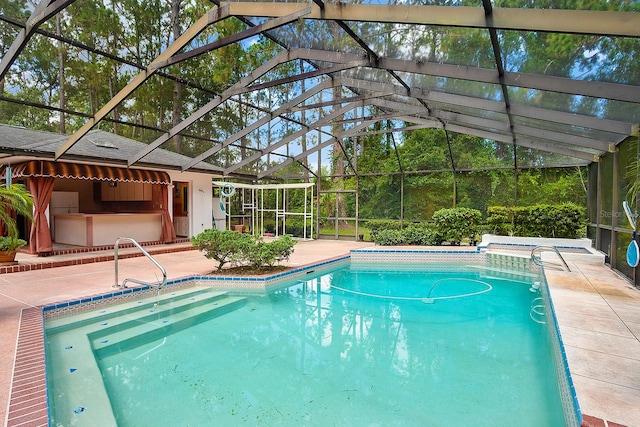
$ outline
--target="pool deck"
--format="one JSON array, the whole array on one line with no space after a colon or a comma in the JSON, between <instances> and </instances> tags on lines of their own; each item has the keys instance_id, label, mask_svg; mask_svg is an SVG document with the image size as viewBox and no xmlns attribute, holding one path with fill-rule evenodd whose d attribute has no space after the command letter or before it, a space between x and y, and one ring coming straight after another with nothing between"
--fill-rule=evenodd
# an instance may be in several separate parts
<instances>
[{"instance_id":1,"label":"pool deck","mask_svg":"<svg viewBox=\"0 0 640 427\"><path fill-rule=\"evenodd\" d=\"M547 276L573 380L586 426L597 427L640 427L640 290L635 289L627 279L603 265L582 264L573 260L570 264L572 272L547 271ZM110 292L114 283L114 264L112 251L70 254L41 258L25 254L17 254L21 266L29 265L29 271L0 274L0 397L0 419L7 423L8 407L21 311L26 308ZM191 249L188 243L147 248L166 270L169 279L208 273L215 267L215 261L206 259L201 252ZM374 246L370 243L325 240L298 242L288 265L300 266L348 254L351 249ZM156 282L160 273L145 257L124 258L136 249L120 249L119 278L131 277ZM455 247L446 249L472 250L476 248ZM40 422L27 423L21 425L44 425Z\"/></svg>"}]
</instances>

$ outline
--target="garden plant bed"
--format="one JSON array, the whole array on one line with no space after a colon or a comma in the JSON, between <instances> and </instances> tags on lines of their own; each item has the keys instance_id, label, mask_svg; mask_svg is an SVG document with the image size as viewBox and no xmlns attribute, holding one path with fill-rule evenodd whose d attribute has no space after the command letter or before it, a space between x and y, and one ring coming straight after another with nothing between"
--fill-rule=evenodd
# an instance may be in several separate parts
<instances>
[{"instance_id":1,"label":"garden plant bed","mask_svg":"<svg viewBox=\"0 0 640 427\"><path fill-rule=\"evenodd\" d=\"M223 276L265 276L269 275L283 272L291 269L291 267L279 265L277 266L267 266L257 267L250 265L244 266L237 266L233 267L225 268L220 271L216 270L211 271L208 275Z\"/></svg>"}]
</instances>

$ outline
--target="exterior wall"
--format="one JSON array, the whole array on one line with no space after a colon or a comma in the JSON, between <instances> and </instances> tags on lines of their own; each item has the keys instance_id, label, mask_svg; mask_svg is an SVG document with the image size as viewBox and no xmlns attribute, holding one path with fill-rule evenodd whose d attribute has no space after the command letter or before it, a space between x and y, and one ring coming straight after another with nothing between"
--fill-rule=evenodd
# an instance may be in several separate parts
<instances>
[{"instance_id":1,"label":"exterior wall","mask_svg":"<svg viewBox=\"0 0 640 427\"><path fill-rule=\"evenodd\" d=\"M97 212L101 210L101 204L99 199L98 201L94 195L94 181L75 179L65 179L57 178L54 183L54 191L64 191L77 192L79 196L79 212Z\"/></svg>"},{"instance_id":2,"label":"exterior wall","mask_svg":"<svg viewBox=\"0 0 640 427\"><path fill-rule=\"evenodd\" d=\"M173 181L187 182L189 184L188 205L189 236L194 236L205 230L213 227L212 216L212 175L189 172L167 171ZM172 206L170 202L170 212L173 218Z\"/></svg>"}]
</instances>

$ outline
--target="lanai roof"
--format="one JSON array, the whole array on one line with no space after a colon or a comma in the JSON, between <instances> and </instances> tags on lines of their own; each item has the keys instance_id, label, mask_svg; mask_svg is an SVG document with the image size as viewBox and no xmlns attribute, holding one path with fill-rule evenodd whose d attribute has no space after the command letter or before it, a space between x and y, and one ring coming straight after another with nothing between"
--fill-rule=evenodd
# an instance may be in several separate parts
<instances>
[{"instance_id":1,"label":"lanai roof","mask_svg":"<svg viewBox=\"0 0 640 427\"><path fill-rule=\"evenodd\" d=\"M561 2L550 8L537 8L536 2L482 1L324 2L214 2L210 8L151 62L134 65L115 55L47 31L53 16L73 4L72 0L43 0L25 23L3 14L3 22L19 30L0 62L0 78L12 73L12 67L33 38L46 37L127 65L131 73L127 84L94 114L75 112L83 124L54 151L57 160L73 154L77 141L101 123L117 121L113 110L136 99L136 92L153 78L177 80L168 70L177 65L182 70L179 79L200 96L188 107L180 124L155 129L157 138L126 158L129 166L146 161L175 135L205 141L180 167L185 171L205 161L228 175L245 173L260 179L349 137L392 130L434 128L481 137L498 143L543 153L550 154L558 165L584 165L596 160L630 135L637 135L640 118L640 16L638 3L586 2ZM218 90L201 82L189 81L189 69L199 66L196 58L208 57L214 62L220 49L237 42L249 46L258 34L275 41L278 47L271 52L263 52L252 70ZM251 118L223 136L204 133L198 124L228 106L252 111ZM577 61L566 66L556 66L564 45L582 49ZM290 87L287 99L264 101L275 87ZM260 138L261 130L282 125L288 130L276 138ZM550 51L536 50L535 41L558 45L557 58L543 56ZM224 20L234 20L236 31L228 35L214 29ZM224 150L235 150L233 160L218 158ZM21 103L5 93L0 102ZM590 5L605 10L580 10ZM385 121L385 129L373 126ZM56 111L53 105L41 106Z\"/></svg>"}]
</instances>

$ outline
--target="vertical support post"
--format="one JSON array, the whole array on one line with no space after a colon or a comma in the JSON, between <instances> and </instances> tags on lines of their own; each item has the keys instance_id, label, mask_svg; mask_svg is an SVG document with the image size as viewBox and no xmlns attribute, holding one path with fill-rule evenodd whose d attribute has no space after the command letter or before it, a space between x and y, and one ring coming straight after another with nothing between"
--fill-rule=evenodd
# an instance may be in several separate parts
<instances>
[{"instance_id":1,"label":"vertical support post","mask_svg":"<svg viewBox=\"0 0 640 427\"><path fill-rule=\"evenodd\" d=\"M603 251L602 244L602 228L601 230L602 213L603 205L602 207L603 175L603 161L600 157L597 165L596 202L596 238L595 247L599 250Z\"/></svg>"},{"instance_id":2,"label":"vertical support post","mask_svg":"<svg viewBox=\"0 0 640 427\"><path fill-rule=\"evenodd\" d=\"M518 172L517 151L517 146L515 142L515 140L513 146L514 151L513 155L514 161L514 206L518 206Z\"/></svg>"},{"instance_id":3,"label":"vertical support post","mask_svg":"<svg viewBox=\"0 0 640 427\"><path fill-rule=\"evenodd\" d=\"M309 187L311 188L311 203L309 203L309 205L311 208L311 236L308 237L311 239L313 239L313 187ZM305 199L304 203L306 204L307 202Z\"/></svg>"},{"instance_id":4,"label":"vertical support post","mask_svg":"<svg viewBox=\"0 0 640 427\"><path fill-rule=\"evenodd\" d=\"M317 196L316 201L316 227L319 238L320 236L320 216L321 190L322 168L322 159L321 150L319 150L317 157L317 174L316 185L317 189L316 192ZM319 143L322 141L321 136L322 136L320 130L318 130L318 139Z\"/></svg>"},{"instance_id":5,"label":"vertical support post","mask_svg":"<svg viewBox=\"0 0 640 427\"><path fill-rule=\"evenodd\" d=\"M359 241L359 175L356 175L356 183L355 204L355 241Z\"/></svg>"},{"instance_id":6,"label":"vertical support post","mask_svg":"<svg viewBox=\"0 0 640 427\"><path fill-rule=\"evenodd\" d=\"M307 241L307 231L306 227L307 223L307 200L308 202L307 195L308 191L306 186L304 189L304 198L303 219L303 240Z\"/></svg>"},{"instance_id":7,"label":"vertical support post","mask_svg":"<svg viewBox=\"0 0 640 427\"><path fill-rule=\"evenodd\" d=\"M618 264L617 249L618 238L617 233L618 233L617 228L619 220L618 215L622 213L619 209L620 204L619 201L619 180L620 176L619 171L619 163L620 159L618 147L615 147L615 151L613 153L613 162L612 193L612 202L610 208L612 221L611 228L612 232L611 239L611 258L610 263L613 268L617 268Z\"/></svg>"},{"instance_id":8,"label":"vertical support post","mask_svg":"<svg viewBox=\"0 0 640 427\"><path fill-rule=\"evenodd\" d=\"M258 225L257 210L257 190L253 187L251 191L252 193L252 227L253 235L259 237L261 233L260 232Z\"/></svg>"},{"instance_id":9,"label":"vertical support post","mask_svg":"<svg viewBox=\"0 0 640 427\"><path fill-rule=\"evenodd\" d=\"M401 182L400 193L401 191L400 198L400 222L401 226L402 226L404 218L404 179L405 175L402 171L401 174Z\"/></svg>"},{"instance_id":10,"label":"vertical support post","mask_svg":"<svg viewBox=\"0 0 640 427\"><path fill-rule=\"evenodd\" d=\"M287 192L286 188L283 188L283 192L282 203L283 203L282 208L282 213L283 235L286 235L286 227L287 207Z\"/></svg>"},{"instance_id":11,"label":"vertical support post","mask_svg":"<svg viewBox=\"0 0 640 427\"><path fill-rule=\"evenodd\" d=\"M354 137L353 152L353 157L352 155L356 182L355 205L355 241L358 241L359 237L359 187L358 160L358 144L361 140L361 137ZM361 107L361 115L364 116L364 107Z\"/></svg>"},{"instance_id":12,"label":"vertical support post","mask_svg":"<svg viewBox=\"0 0 640 427\"><path fill-rule=\"evenodd\" d=\"M275 212L275 236L277 237L279 236L279 232L278 221L279 221L278 217L279 197L279 189L275 188L276 193Z\"/></svg>"},{"instance_id":13,"label":"vertical support post","mask_svg":"<svg viewBox=\"0 0 640 427\"><path fill-rule=\"evenodd\" d=\"M263 202L264 197L262 188L260 188L259 191L256 191L256 223L258 236L260 236L266 231L264 228L264 221L263 216L264 218L263 206L264 200Z\"/></svg>"},{"instance_id":14,"label":"vertical support post","mask_svg":"<svg viewBox=\"0 0 640 427\"><path fill-rule=\"evenodd\" d=\"M338 240L339 238L339 193L335 191L335 195L334 222L334 236L335 240Z\"/></svg>"}]
</instances>

